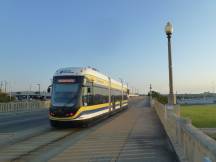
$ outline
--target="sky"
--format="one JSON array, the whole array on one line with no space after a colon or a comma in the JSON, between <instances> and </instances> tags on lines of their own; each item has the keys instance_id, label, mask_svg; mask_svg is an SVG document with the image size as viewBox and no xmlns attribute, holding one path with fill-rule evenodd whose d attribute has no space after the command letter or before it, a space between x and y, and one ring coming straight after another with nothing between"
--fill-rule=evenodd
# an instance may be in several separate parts
<instances>
[{"instance_id":1,"label":"sky","mask_svg":"<svg viewBox=\"0 0 216 162\"><path fill-rule=\"evenodd\" d=\"M169 89L168 74L168 65L167 40L164 28L168 21L172 22L174 30L172 37L173 74L174 80L174 91L178 93L200 93L208 91L215 92L216 82L216 9L216 1L190 0L184 0L180 1L174 0L66 0L37 0L33 1L25 0L0 0L0 81L7 81L9 86L13 91L30 90L37 90L37 84L41 84L41 89L46 90L54 73L58 68L65 67L81 67L89 66L94 67L103 73L107 74L117 79L122 77L131 87L139 89L139 93L147 93L149 89L149 85L152 84L153 89L162 93L168 93Z\"/></svg>"}]
</instances>

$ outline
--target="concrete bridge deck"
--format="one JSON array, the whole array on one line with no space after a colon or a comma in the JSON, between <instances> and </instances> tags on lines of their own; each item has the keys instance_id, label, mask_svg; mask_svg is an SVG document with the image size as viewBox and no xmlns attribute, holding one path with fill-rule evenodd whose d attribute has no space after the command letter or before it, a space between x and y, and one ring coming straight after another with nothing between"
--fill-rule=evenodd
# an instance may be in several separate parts
<instances>
[{"instance_id":1,"label":"concrete bridge deck","mask_svg":"<svg viewBox=\"0 0 216 162\"><path fill-rule=\"evenodd\" d=\"M149 107L147 100L143 100L143 98L138 99L130 101L130 108L126 111L114 118L91 133L86 137L72 145L56 156L48 161L54 162L65 161L63 162L72 161L127 161L158 162L173 162L178 161L176 154L172 150L166 135L160 122L154 110Z\"/></svg>"}]
</instances>

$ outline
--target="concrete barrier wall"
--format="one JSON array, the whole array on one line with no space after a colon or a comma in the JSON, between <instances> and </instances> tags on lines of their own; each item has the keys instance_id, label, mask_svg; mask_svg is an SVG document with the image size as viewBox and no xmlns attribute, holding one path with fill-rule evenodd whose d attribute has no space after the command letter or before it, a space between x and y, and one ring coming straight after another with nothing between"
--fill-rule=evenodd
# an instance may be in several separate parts
<instances>
[{"instance_id":1,"label":"concrete barrier wall","mask_svg":"<svg viewBox=\"0 0 216 162\"><path fill-rule=\"evenodd\" d=\"M25 102L14 102L4 103L0 103L0 113L18 112L27 111L31 111L36 110L40 108L49 108L50 104L50 101L27 101Z\"/></svg>"},{"instance_id":2,"label":"concrete barrier wall","mask_svg":"<svg viewBox=\"0 0 216 162\"><path fill-rule=\"evenodd\" d=\"M174 106L173 109L169 108L155 100L151 100L151 106L155 109L167 133L175 149L177 154L178 154L180 161L201 162L216 162L216 141L213 139L209 137L200 130L192 125L190 120L189 119L185 119L180 117L179 112L180 108L179 105Z\"/></svg>"}]
</instances>

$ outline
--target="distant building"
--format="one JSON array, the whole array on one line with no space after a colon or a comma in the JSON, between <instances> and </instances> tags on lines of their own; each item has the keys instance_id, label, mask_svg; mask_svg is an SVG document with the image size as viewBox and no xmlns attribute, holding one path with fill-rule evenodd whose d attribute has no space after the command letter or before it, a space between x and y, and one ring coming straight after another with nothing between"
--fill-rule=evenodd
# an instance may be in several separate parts
<instances>
[{"instance_id":1,"label":"distant building","mask_svg":"<svg viewBox=\"0 0 216 162\"><path fill-rule=\"evenodd\" d=\"M11 96L13 96L17 99L15 100L43 100L50 99L50 93L44 92L40 92L40 93L37 91L21 91L17 92L13 92L12 91Z\"/></svg>"},{"instance_id":2,"label":"distant building","mask_svg":"<svg viewBox=\"0 0 216 162\"><path fill-rule=\"evenodd\" d=\"M214 93L204 92L206 93L196 94L182 94L177 96L177 103L180 104L216 104L216 94Z\"/></svg>"}]
</instances>

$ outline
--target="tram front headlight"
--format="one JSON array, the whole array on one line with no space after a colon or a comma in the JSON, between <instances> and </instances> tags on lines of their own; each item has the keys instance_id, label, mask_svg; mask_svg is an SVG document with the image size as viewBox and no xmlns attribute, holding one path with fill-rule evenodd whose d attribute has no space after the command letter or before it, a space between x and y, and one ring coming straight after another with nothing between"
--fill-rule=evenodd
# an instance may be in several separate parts
<instances>
[{"instance_id":1,"label":"tram front headlight","mask_svg":"<svg viewBox=\"0 0 216 162\"><path fill-rule=\"evenodd\" d=\"M56 115L52 112L50 112L51 117L52 116L54 116Z\"/></svg>"},{"instance_id":2,"label":"tram front headlight","mask_svg":"<svg viewBox=\"0 0 216 162\"><path fill-rule=\"evenodd\" d=\"M73 116L75 114L71 112L71 113L68 114L71 116Z\"/></svg>"}]
</instances>

